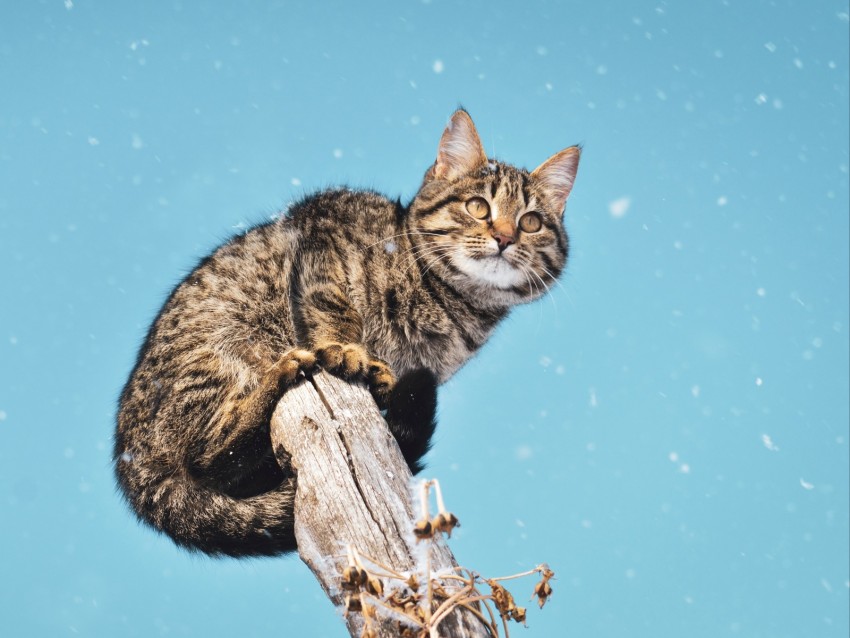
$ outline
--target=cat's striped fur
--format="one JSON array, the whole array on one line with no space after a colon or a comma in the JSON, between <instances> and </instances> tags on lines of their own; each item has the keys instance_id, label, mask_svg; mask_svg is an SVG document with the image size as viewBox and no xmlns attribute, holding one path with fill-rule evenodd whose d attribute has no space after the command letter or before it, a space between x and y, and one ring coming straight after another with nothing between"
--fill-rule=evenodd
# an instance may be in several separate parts
<instances>
[{"instance_id":1,"label":"cat's striped fur","mask_svg":"<svg viewBox=\"0 0 850 638\"><path fill-rule=\"evenodd\" d=\"M172 293L151 328L121 397L115 444L116 470L120 487L139 517L183 546L212 554L269 555L294 549L292 507L295 485L291 470L278 466L270 447L269 420L277 400L300 373L321 366L344 377L366 379L409 463L416 472L434 431L435 383L445 381L479 349L512 305L533 300L546 292L565 266L568 246L561 215L575 176L580 151L575 146L556 154L532 173L486 158L471 118L462 109L454 114L439 144L437 161L427 172L420 191L407 208L374 192L339 189L317 193L292 206L281 218L235 237L201 262Z\"/></svg>"}]
</instances>

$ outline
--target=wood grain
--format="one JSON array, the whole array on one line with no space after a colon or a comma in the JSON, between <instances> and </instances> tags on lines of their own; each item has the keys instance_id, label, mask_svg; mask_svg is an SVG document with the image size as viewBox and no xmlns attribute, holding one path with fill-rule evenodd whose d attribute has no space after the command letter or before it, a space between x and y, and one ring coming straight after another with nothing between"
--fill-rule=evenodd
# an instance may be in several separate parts
<instances>
[{"instance_id":1,"label":"wood grain","mask_svg":"<svg viewBox=\"0 0 850 638\"><path fill-rule=\"evenodd\" d=\"M295 504L295 532L300 556L313 572L333 604L339 608L343 604L344 594L339 588L340 574L347 564L345 550L348 544L399 572L411 571L422 548L417 549L412 532L414 518L410 503L411 474L372 397L364 387L321 372L286 392L277 407L272 420L271 436L278 459L289 461L297 473L297 490ZM482 637L490 635L482 624L468 614L456 613L440 625L438 635L449 637ZM432 543L431 569L436 571L456 565L449 548L441 540ZM351 614L346 622L351 636L360 636L363 624L359 614ZM382 637L398 636L394 622L383 622L378 635Z\"/></svg>"}]
</instances>

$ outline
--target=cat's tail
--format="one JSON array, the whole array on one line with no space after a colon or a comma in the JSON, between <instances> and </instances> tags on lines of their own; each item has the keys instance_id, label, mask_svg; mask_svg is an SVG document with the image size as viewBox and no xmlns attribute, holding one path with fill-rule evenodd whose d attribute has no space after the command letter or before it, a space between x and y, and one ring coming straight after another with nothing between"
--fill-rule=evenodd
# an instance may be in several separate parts
<instances>
[{"instance_id":1,"label":"cat's tail","mask_svg":"<svg viewBox=\"0 0 850 638\"><path fill-rule=\"evenodd\" d=\"M291 477L269 492L245 498L235 498L206 486L184 472L169 474L146 467L153 459L145 459L142 453L121 452L116 459L116 472L120 489L140 520L171 537L180 547L213 555L227 555L236 557L276 555L296 549L293 528L293 505L295 490L295 479Z\"/></svg>"},{"instance_id":2,"label":"cat's tail","mask_svg":"<svg viewBox=\"0 0 850 638\"><path fill-rule=\"evenodd\" d=\"M115 443L115 467L119 486L124 496L141 521L171 537L179 546L212 555L247 556L271 556L295 550L294 516L295 476L288 476L276 487L266 492L245 497L232 496L196 480L177 459L160 457L148 449L136 450L131 448L119 429ZM389 395L386 420L411 470L416 473L422 469L422 458L429 450L435 427L437 379L430 371L422 369L410 372L400 378Z\"/></svg>"}]
</instances>

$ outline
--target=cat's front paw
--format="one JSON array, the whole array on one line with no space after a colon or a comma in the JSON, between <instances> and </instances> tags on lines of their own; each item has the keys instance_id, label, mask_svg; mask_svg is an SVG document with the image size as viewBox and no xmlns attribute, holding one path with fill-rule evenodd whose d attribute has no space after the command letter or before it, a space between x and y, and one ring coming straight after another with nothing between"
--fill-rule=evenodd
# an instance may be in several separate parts
<instances>
[{"instance_id":1,"label":"cat's front paw","mask_svg":"<svg viewBox=\"0 0 850 638\"><path fill-rule=\"evenodd\" d=\"M283 389L294 384L300 375L310 373L315 369L317 362L316 356L311 351L296 348L289 351L282 356L276 363L271 370L271 374L275 379L280 389Z\"/></svg>"},{"instance_id":2,"label":"cat's front paw","mask_svg":"<svg viewBox=\"0 0 850 638\"><path fill-rule=\"evenodd\" d=\"M381 409L386 407L388 397L395 385L395 378L387 363L377 359L371 359L367 373L367 380L370 391Z\"/></svg>"},{"instance_id":3,"label":"cat's front paw","mask_svg":"<svg viewBox=\"0 0 850 638\"><path fill-rule=\"evenodd\" d=\"M316 358L321 367L335 375L350 380L362 380L366 381L372 394L379 406L383 407L387 397L395 382L395 378L387 364L381 360L370 357L367 351L358 343L343 344L334 342L326 342L319 345L316 349Z\"/></svg>"}]
</instances>

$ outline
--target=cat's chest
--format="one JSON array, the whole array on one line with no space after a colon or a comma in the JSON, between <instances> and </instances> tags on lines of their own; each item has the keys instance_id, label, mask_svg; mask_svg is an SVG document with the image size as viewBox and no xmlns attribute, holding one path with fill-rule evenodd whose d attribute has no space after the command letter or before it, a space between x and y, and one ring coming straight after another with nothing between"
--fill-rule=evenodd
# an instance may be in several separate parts
<instances>
[{"instance_id":1,"label":"cat's chest","mask_svg":"<svg viewBox=\"0 0 850 638\"><path fill-rule=\"evenodd\" d=\"M425 367L436 373L441 382L453 375L486 342L496 322L483 320L457 300L447 300L421 287L390 287L382 294L382 303L372 305L367 312L368 317L364 326L365 340L372 351L381 358L387 361L396 373L400 374L413 369Z\"/></svg>"}]
</instances>

